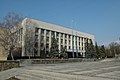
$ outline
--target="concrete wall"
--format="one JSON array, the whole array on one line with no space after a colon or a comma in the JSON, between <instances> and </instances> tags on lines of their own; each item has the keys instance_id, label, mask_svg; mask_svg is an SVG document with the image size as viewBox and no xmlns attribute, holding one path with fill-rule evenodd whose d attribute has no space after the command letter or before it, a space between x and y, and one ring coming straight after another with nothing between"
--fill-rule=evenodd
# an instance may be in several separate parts
<instances>
[{"instance_id":1,"label":"concrete wall","mask_svg":"<svg viewBox=\"0 0 120 80\"><path fill-rule=\"evenodd\" d=\"M22 60L20 61L21 65L25 66L26 65L39 64L50 64L63 63L69 63L74 62L72 63L77 62L87 62L96 61L98 59L90 59L82 58L78 58L76 59L28 59Z\"/></svg>"},{"instance_id":2,"label":"concrete wall","mask_svg":"<svg viewBox=\"0 0 120 80\"><path fill-rule=\"evenodd\" d=\"M19 61L0 61L0 71L2 71L13 68L19 67L20 64Z\"/></svg>"}]
</instances>

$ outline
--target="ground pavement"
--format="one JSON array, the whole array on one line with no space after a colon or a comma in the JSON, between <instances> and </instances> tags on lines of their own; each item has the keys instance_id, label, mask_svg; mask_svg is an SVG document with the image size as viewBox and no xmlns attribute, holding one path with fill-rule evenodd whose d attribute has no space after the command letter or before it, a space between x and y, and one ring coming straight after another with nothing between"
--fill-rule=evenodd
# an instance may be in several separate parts
<instances>
[{"instance_id":1,"label":"ground pavement","mask_svg":"<svg viewBox=\"0 0 120 80\"><path fill-rule=\"evenodd\" d=\"M16 76L15 77L21 80L120 80L120 59L114 59L116 60L111 59L113 60L108 60L93 62L84 62L68 63L51 64L37 64L26 66L24 67L11 69L6 71L0 72L0 80L4 80L12 76Z\"/></svg>"}]
</instances>

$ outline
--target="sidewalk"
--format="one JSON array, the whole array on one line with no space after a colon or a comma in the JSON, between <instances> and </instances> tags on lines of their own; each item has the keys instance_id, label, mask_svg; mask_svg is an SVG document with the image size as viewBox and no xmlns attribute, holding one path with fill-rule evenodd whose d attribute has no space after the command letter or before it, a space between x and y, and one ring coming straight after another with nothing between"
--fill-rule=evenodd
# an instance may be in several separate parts
<instances>
[{"instance_id":1,"label":"sidewalk","mask_svg":"<svg viewBox=\"0 0 120 80\"><path fill-rule=\"evenodd\" d=\"M22 73L26 71L25 70L21 68L13 68L8 70L2 71L0 73L0 80L5 80L9 78Z\"/></svg>"}]
</instances>

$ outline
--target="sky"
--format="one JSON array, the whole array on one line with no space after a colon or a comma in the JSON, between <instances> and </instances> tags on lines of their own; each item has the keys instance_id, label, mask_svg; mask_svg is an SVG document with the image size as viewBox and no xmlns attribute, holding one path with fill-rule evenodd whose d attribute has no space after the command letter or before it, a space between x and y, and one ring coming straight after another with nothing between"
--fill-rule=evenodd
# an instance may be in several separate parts
<instances>
[{"instance_id":1,"label":"sky","mask_svg":"<svg viewBox=\"0 0 120 80\"><path fill-rule=\"evenodd\" d=\"M36 19L51 23L58 24L56 25L61 25L68 28L73 28L73 29L92 34L95 36L95 41L100 45L104 44L105 45L109 43L114 41L118 41L118 40L120 36L120 0L0 0L0 20L1 20L10 12L14 12L27 17Z\"/></svg>"}]
</instances>

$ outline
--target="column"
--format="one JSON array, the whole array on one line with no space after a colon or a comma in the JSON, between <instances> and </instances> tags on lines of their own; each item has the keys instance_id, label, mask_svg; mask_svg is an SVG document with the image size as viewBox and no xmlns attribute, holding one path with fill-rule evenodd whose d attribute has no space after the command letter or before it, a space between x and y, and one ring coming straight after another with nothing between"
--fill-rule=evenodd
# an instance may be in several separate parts
<instances>
[{"instance_id":1,"label":"column","mask_svg":"<svg viewBox=\"0 0 120 80\"><path fill-rule=\"evenodd\" d=\"M56 31L55 33L55 40L56 38Z\"/></svg>"},{"instance_id":2,"label":"column","mask_svg":"<svg viewBox=\"0 0 120 80\"><path fill-rule=\"evenodd\" d=\"M65 34L63 34L63 48L65 45Z\"/></svg>"},{"instance_id":3,"label":"column","mask_svg":"<svg viewBox=\"0 0 120 80\"><path fill-rule=\"evenodd\" d=\"M51 34L51 30L49 33L49 51L50 53L51 43L51 36L52 38Z\"/></svg>"},{"instance_id":4,"label":"column","mask_svg":"<svg viewBox=\"0 0 120 80\"><path fill-rule=\"evenodd\" d=\"M80 53L82 56L82 37L80 37Z\"/></svg>"},{"instance_id":5,"label":"column","mask_svg":"<svg viewBox=\"0 0 120 80\"><path fill-rule=\"evenodd\" d=\"M83 57L85 57L85 39L83 37Z\"/></svg>"},{"instance_id":6,"label":"column","mask_svg":"<svg viewBox=\"0 0 120 80\"><path fill-rule=\"evenodd\" d=\"M61 33L59 33L59 52L61 52Z\"/></svg>"},{"instance_id":7,"label":"column","mask_svg":"<svg viewBox=\"0 0 120 80\"><path fill-rule=\"evenodd\" d=\"M39 29L38 32L38 56L40 56L41 44L41 29Z\"/></svg>"},{"instance_id":8,"label":"column","mask_svg":"<svg viewBox=\"0 0 120 80\"><path fill-rule=\"evenodd\" d=\"M72 34L71 37L71 48L72 50L72 46L73 42L72 44L73 39L72 41Z\"/></svg>"},{"instance_id":9,"label":"column","mask_svg":"<svg viewBox=\"0 0 120 80\"><path fill-rule=\"evenodd\" d=\"M74 36L74 50L76 53L76 36Z\"/></svg>"},{"instance_id":10,"label":"column","mask_svg":"<svg viewBox=\"0 0 120 80\"><path fill-rule=\"evenodd\" d=\"M80 36L80 51L82 51L82 38Z\"/></svg>"},{"instance_id":11,"label":"column","mask_svg":"<svg viewBox=\"0 0 120 80\"><path fill-rule=\"evenodd\" d=\"M77 47L79 53L79 37L77 37Z\"/></svg>"},{"instance_id":12,"label":"column","mask_svg":"<svg viewBox=\"0 0 120 80\"><path fill-rule=\"evenodd\" d=\"M44 30L44 45L45 55L46 53L46 30Z\"/></svg>"},{"instance_id":13,"label":"column","mask_svg":"<svg viewBox=\"0 0 120 80\"><path fill-rule=\"evenodd\" d=\"M83 38L83 51L85 51L85 38Z\"/></svg>"},{"instance_id":14,"label":"column","mask_svg":"<svg viewBox=\"0 0 120 80\"><path fill-rule=\"evenodd\" d=\"M69 36L67 34L67 51L69 48Z\"/></svg>"}]
</instances>

